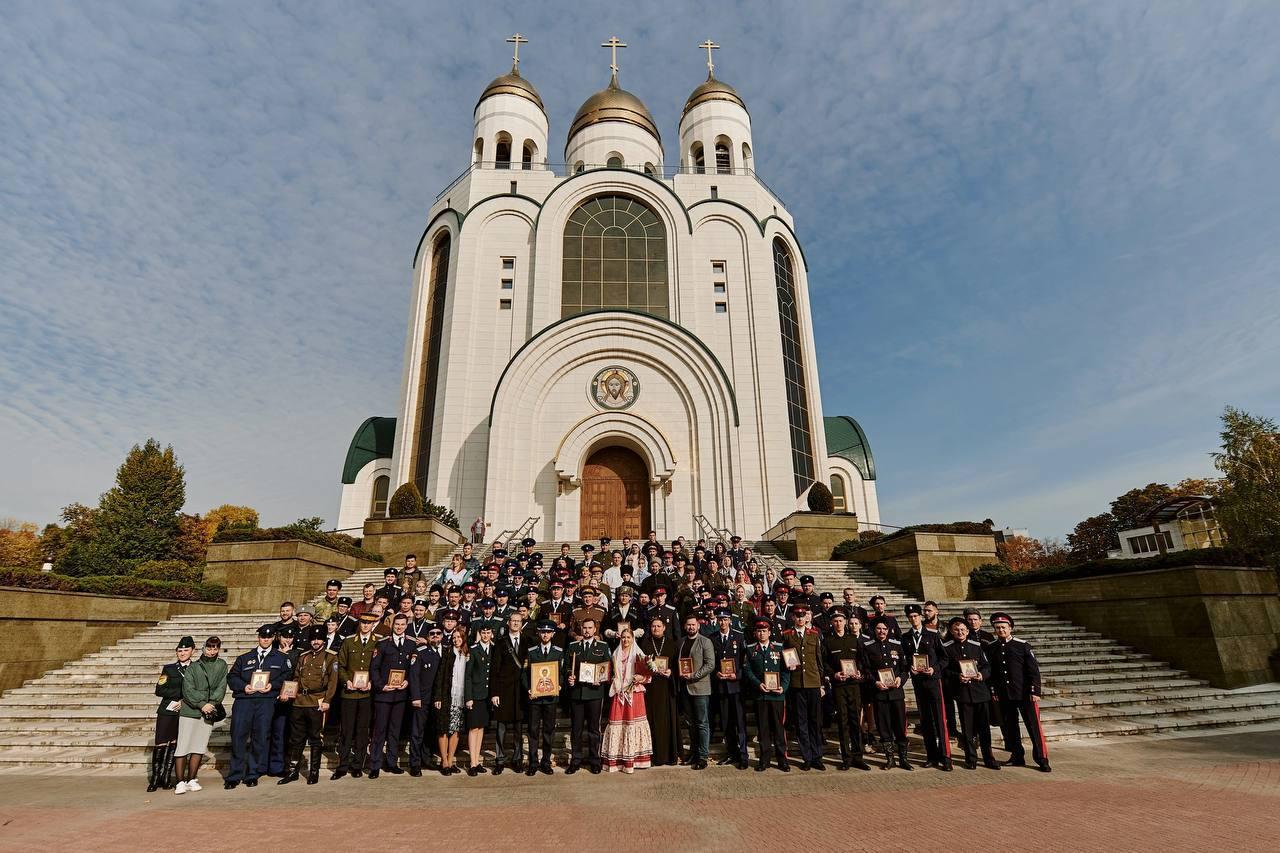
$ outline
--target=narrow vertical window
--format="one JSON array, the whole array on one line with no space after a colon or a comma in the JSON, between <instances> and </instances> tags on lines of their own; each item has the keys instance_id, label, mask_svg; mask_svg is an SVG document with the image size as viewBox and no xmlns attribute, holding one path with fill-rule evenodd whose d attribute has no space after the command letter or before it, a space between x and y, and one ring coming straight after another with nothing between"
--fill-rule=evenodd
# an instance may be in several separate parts
<instances>
[{"instance_id":1,"label":"narrow vertical window","mask_svg":"<svg viewBox=\"0 0 1280 853\"><path fill-rule=\"evenodd\" d=\"M791 253L781 238L774 238L773 248L786 393L796 495L798 496L814 482L814 461L803 344L796 293L794 269Z\"/></svg>"},{"instance_id":2,"label":"narrow vertical window","mask_svg":"<svg viewBox=\"0 0 1280 853\"><path fill-rule=\"evenodd\" d=\"M374 481L370 512L370 517L383 517L387 514L387 509L390 479L388 475L378 476Z\"/></svg>"},{"instance_id":3,"label":"narrow vertical window","mask_svg":"<svg viewBox=\"0 0 1280 853\"><path fill-rule=\"evenodd\" d=\"M691 156L693 171L696 174L701 174L705 172L705 165L704 150L702 144L695 142L691 149Z\"/></svg>"},{"instance_id":4,"label":"narrow vertical window","mask_svg":"<svg viewBox=\"0 0 1280 853\"><path fill-rule=\"evenodd\" d=\"M426 320L426 337L422 351L421 380L417 418L417 443L413 469L413 479L421 492L427 494L428 467L431 449L440 367L439 363L443 330L452 237L446 232L435 242L429 276L428 313Z\"/></svg>"}]
</instances>

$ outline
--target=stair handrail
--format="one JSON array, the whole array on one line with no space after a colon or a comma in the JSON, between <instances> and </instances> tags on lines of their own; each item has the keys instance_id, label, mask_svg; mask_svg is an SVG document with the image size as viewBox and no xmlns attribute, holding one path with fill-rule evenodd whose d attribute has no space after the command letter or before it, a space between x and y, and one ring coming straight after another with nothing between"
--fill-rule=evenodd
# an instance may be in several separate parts
<instances>
[{"instance_id":1,"label":"stair handrail","mask_svg":"<svg viewBox=\"0 0 1280 853\"><path fill-rule=\"evenodd\" d=\"M535 517L530 515L517 531L511 536L518 541L521 541L528 536L537 522L541 520L541 516Z\"/></svg>"}]
</instances>

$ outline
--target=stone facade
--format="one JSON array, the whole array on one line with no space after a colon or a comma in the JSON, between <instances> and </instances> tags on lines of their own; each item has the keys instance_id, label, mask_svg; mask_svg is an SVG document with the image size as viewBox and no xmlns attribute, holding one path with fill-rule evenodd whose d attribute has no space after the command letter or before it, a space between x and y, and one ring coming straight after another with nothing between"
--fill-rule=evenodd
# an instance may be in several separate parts
<instances>
[{"instance_id":1,"label":"stone facade","mask_svg":"<svg viewBox=\"0 0 1280 853\"><path fill-rule=\"evenodd\" d=\"M1268 658L1280 645L1280 604L1275 573L1271 569L1203 566L1191 566L997 587L980 593L983 598L1024 600L1167 661L1218 687L1234 688L1275 680Z\"/></svg>"},{"instance_id":2,"label":"stone facade","mask_svg":"<svg viewBox=\"0 0 1280 853\"><path fill-rule=\"evenodd\" d=\"M979 566L998 562L994 538L990 535L922 533L911 533L872 542L848 558L864 565L896 586L909 591L924 600L962 600L969 597L969 573Z\"/></svg>"},{"instance_id":3,"label":"stone facade","mask_svg":"<svg viewBox=\"0 0 1280 853\"><path fill-rule=\"evenodd\" d=\"M420 566L431 566L444 560L463 540L459 533L436 519L428 517L371 519L365 521L362 544L365 549L382 555L385 563L391 566L403 566L405 555L415 554Z\"/></svg>"},{"instance_id":4,"label":"stone facade","mask_svg":"<svg viewBox=\"0 0 1280 853\"><path fill-rule=\"evenodd\" d=\"M2 587L0 591L0 691L8 690L68 662L135 635L159 622L184 614L222 614L228 609L225 604L130 597L12 587ZM196 637L198 645L206 638Z\"/></svg>"},{"instance_id":5,"label":"stone facade","mask_svg":"<svg viewBox=\"0 0 1280 853\"><path fill-rule=\"evenodd\" d=\"M299 604L314 597L330 577L343 580L357 570L379 564L302 540L212 543L209 547L204 578L209 582L226 585L228 592L227 609L232 613L276 610L281 602L289 600Z\"/></svg>"},{"instance_id":6,"label":"stone facade","mask_svg":"<svg viewBox=\"0 0 1280 853\"><path fill-rule=\"evenodd\" d=\"M829 560L835 545L858 536L858 519L855 514L845 513L827 515L810 512L794 512L764 533L762 539L771 543L786 559L808 561L822 561Z\"/></svg>"}]
</instances>

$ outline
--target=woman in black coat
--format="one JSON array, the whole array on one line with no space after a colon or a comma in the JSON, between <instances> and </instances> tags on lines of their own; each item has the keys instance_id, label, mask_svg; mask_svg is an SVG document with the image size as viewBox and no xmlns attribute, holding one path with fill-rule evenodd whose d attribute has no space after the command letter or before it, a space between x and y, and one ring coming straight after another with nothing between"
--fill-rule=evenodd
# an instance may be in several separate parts
<instances>
[{"instance_id":1,"label":"woman in black coat","mask_svg":"<svg viewBox=\"0 0 1280 853\"><path fill-rule=\"evenodd\" d=\"M459 624L450 637L450 647L445 650L436 673L435 688L436 730L439 734L438 745L441 758L441 774L446 776L459 772L454 763L460 732L465 728L465 699L467 662L469 654L466 628Z\"/></svg>"},{"instance_id":2,"label":"woman in black coat","mask_svg":"<svg viewBox=\"0 0 1280 853\"><path fill-rule=\"evenodd\" d=\"M489 722L490 715L491 697L489 686L491 665L494 648L492 644L492 627L485 623L478 632L479 642L470 648L466 666L464 694L468 740L469 766L466 773L472 777L488 771L482 766L482 746L484 734Z\"/></svg>"}]
</instances>

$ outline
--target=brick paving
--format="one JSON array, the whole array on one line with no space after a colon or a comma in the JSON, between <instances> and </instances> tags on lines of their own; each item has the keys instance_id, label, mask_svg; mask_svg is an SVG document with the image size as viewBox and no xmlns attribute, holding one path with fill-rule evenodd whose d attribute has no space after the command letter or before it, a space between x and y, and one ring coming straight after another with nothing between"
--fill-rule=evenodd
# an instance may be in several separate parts
<instances>
[{"instance_id":1,"label":"brick paving","mask_svg":"<svg viewBox=\"0 0 1280 853\"><path fill-rule=\"evenodd\" d=\"M1276 850L1280 842L1280 728L1171 739L1142 738L1066 743L1054 750L1054 774L1017 769L940 772L934 770L764 773L715 767L699 773L678 767L637 772L634 776L478 777L390 777L279 787L267 779L255 790L223 791L215 774L209 773L205 790L193 795L145 794L139 778L0 775L0 850L91 848L97 853L167 849L260 850L291 845L291 831L328 848L335 837L347 837L358 847L388 848L400 844L445 849L435 823L447 827L448 850L485 851L607 848L612 851L683 849L752 851L766 845L794 847L797 831L806 849L904 851L957 843L966 850L999 845L1009 850L1066 851L1190 850ZM918 829L911 825L911 812L924 816Z\"/></svg>"}]
</instances>

